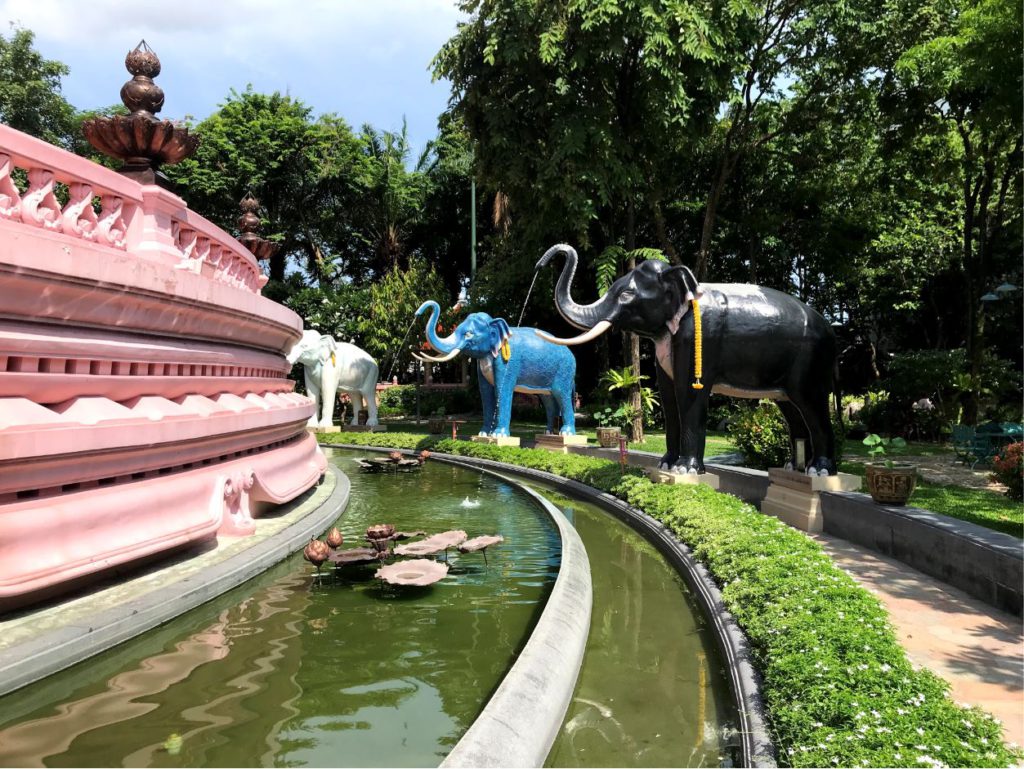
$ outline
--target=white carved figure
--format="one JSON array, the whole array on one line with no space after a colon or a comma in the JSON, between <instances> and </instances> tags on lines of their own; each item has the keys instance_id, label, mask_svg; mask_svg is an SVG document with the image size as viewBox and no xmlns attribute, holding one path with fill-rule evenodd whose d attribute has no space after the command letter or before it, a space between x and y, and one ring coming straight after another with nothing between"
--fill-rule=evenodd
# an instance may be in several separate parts
<instances>
[{"instance_id":1,"label":"white carved figure","mask_svg":"<svg viewBox=\"0 0 1024 769\"><path fill-rule=\"evenodd\" d=\"M378 425L377 412L376 385L378 378L378 364L368 353L354 345L344 342L337 342L330 336L311 330L305 330L301 338L286 356L289 363L303 363L306 392L317 403L317 410L307 424L312 427L332 427L334 402L339 392L349 393L353 406L352 425L358 425L358 412L365 408L368 412L368 426Z\"/></svg>"}]
</instances>

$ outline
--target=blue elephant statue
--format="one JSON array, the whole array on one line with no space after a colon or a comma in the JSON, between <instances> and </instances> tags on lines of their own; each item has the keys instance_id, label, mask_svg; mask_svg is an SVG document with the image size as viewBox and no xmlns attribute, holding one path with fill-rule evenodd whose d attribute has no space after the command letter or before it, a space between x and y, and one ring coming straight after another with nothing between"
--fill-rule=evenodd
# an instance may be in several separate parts
<instances>
[{"instance_id":1,"label":"blue elephant statue","mask_svg":"<svg viewBox=\"0 0 1024 769\"><path fill-rule=\"evenodd\" d=\"M510 328L506 321L481 312L470 313L447 337L442 338L437 335L437 323L440 312L438 303L429 299L418 308L416 317L430 309L430 316L426 325L426 337L431 347L443 356L437 357L415 354L418 359L428 362L445 362L463 353L477 361L479 386L482 400L484 423L480 435L509 436L513 392L537 394L545 406L548 433L554 433L555 415L561 415L560 434L575 435L574 407L576 362L571 352L564 346L548 342L540 338L533 328Z\"/></svg>"}]
</instances>

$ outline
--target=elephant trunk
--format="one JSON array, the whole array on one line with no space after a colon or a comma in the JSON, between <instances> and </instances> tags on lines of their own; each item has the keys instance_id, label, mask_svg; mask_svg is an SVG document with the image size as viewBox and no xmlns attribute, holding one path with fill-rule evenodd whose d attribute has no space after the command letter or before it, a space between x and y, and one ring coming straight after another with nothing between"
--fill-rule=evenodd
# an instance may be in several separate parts
<instances>
[{"instance_id":1,"label":"elephant trunk","mask_svg":"<svg viewBox=\"0 0 1024 769\"><path fill-rule=\"evenodd\" d=\"M577 253L572 247L565 244L558 244L549 249L537 263L536 270L546 266L555 254L563 252L566 256L566 262L556 284L555 300L558 311L567 322L581 330L589 330L602 321L612 321L617 307L615 301L606 294L590 305L579 305L571 298L571 286L578 263Z\"/></svg>"},{"instance_id":2,"label":"elephant trunk","mask_svg":"<svg viewBox=\"0 0 1024 769\"><path fill-rule=\"evenodd\" d=\"M417 317L423 313L426 309L430 308L430 314L425 329L428 342L435 350L444 354L452 353L457 347L457 340L455 334L442 338L437 335L437 324L440 312L439 304L432 300L424 301L415 313Z\"/></svg>"}]
</instances>

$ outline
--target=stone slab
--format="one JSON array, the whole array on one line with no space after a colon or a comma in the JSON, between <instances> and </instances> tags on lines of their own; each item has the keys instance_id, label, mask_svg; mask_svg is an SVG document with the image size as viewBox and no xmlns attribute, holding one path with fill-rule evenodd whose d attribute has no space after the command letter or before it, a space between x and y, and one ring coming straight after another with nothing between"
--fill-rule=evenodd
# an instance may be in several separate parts
<instances>
[{"instance_id":1,"label":"stone slab","mask_svg":"<svg viewBox=\"0 0 1024 769\"><path fill-rule=\"evenodd\" d=\"M793 489L772 485L761 505L761 512L767 515L772 515L792 527L807 532L821 532L823 527L823 519L818 493L802 493Z\"/></svg>"},{"instance_id":2,"label":"stone slab","mask_svg":"<svg viewBox=\"0 0 1024 769\"><path fill-rule=\"evenodd\" d=\"M307 427L308 431L314 434L326 434L337 433L341 431L340 427L336 425L333 425L328 427Z\"/></svg>"},{"instance_id":3,"label":"stone slab","mask_svg":"<svg viewBox=\"0 0 1024 769\"><path fill-rule=\"evenodd\" d=\"M543 433L535 434L535 447L559 453L569 453L569 448L586 447L589 439L583 435L554 435Z\"/></svg>"},{"instance_id":4,"label":"stone slab","mask_svg":"<svg viewBox=\"0 0 1024 769\"><path fill-rule=\"evenodd\" d=\"M520 438L508 436L471 436L471 441L489 445L505 446L520 447Z\"/></svg>"},{"instance_id":5,"label":"stone slab","mask_svg":"<svg viewBox=\"0 0 1024 769\"><path fill-rule=\"evenodd\" d=\"M674 485L691 485L704 484L717 491L720 487L720 479L715 473L707 472L702 474L686 473L674 473L650 467L645 473L652 482Z\"/></svg>"},{"instance_id":6,"label":"stone slab","mask_svg":"<svg viewBox=\"0 0 1024 769\"><path fill-rule=\"evenodd\" d=\"M863 480L857 475L842 473L831 476L811 476L799 471L789 470L778 468L770 468L768 472L769 482L809 492L834 491L859 491Z\"/></svg>"}]
</instances>

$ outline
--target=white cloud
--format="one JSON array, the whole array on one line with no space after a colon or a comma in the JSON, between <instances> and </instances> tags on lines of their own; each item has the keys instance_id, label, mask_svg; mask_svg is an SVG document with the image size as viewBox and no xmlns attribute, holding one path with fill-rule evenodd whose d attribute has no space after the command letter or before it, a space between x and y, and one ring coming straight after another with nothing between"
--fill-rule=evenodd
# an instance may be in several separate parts
<instances>
[{"instance_id":1,"label":"white cloud","mask_svg":"<svg viewBox=\"0 0 1024 769\"><path fill-rule=\"evenodd\" d=\"M431 84L429 62L463 17L452 0L177 0L173 5L143 0L0 0L0 20L18 24L35 32L37 49L45 56L70 64L71 74L64 82L65 95L80 109L112 104L127 75L122 64L124 55L144 37L160 58L164 69L158 81L168 94L163 116L178 118L188 114L200 119L211 113L232 88L243 90L250 82L258 91L287 91L311 105L316 112L340 112L356 125L366 121L388 128L400 126L402 114L407 114L418 145L429 138L437 114L442 110L448 90L441 84Z\"/></svg>"}]
</instances>

